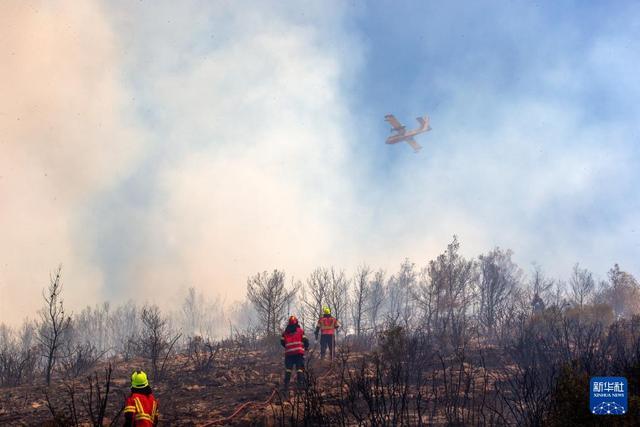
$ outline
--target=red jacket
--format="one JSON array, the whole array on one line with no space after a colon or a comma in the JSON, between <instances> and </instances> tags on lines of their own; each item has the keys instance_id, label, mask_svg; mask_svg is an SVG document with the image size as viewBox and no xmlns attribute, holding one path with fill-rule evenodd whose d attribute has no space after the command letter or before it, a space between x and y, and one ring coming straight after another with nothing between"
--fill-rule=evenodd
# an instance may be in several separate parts
<instances>
[{"instance_id":1,"label":"red jacket","mask_svg":"<svg viewBox=\"0 0 640 427\"><path fill-rule=\"evenodd\" d=\"M340 325L336 318L329 316L322 316L318 321L316 332L320 329L322 335L334 335L336 330Z\"/></svg>"},{"instance_id":2,"label":"red jacket","mask_svg":"<svg viewBox=\"0 0 640 427\"><path fill-rule=\"evenodd\" d=\"M282 335L281 343L285 348L285 356L292 355L304 355L305 350L308 346L308 341L306 337L302 328L298 326L292 332L290 326L286 328Z\"/></svg>"},{"instance_id":3,"label":"red jacket","mask_svg":"<svg viewBox=\"0 0 640 427\"><path fill-rule=\"evenodd\" d=\"M156 400L152 394L148 394L136 393L134 392L127 398L123 412L124 412L126 418L128 413L133 416L133 426L140 426L151 427L157 424L159 415L158 410L158 405Z\"/></svg>"}]
</instances>

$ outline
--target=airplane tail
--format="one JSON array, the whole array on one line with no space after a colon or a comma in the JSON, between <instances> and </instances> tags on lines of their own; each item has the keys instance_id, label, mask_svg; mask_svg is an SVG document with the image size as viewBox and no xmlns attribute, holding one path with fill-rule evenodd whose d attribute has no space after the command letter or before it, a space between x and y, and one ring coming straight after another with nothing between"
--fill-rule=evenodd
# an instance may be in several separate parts
<instances>
[{"instance_id":1,"label":"airplane tail","mask_svg":"<svg viewBox=\"0 0 640 427\"><path fill-rule=\"evenodd\" d=\"M430 120L428 116L423 116L425 117L418 117L417 120L419 123L421 127L420 130L423 131L427 131L431 130L430 124Z\"/></svg>"}]
</instances>

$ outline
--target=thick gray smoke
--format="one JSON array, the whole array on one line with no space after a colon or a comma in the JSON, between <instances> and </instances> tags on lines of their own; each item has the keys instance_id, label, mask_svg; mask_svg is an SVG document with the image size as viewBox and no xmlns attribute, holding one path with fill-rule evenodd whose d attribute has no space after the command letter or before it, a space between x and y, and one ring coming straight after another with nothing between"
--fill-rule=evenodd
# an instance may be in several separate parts
<instances>
[{"instance_id":1,"label":"thick gray smoke","mask_svg":"<svg viewBox=\"0 0 640 427\"><path fill-rule=\"evenodd\" d=\"M92 259L93 242L87 240L78 220L80 214L95 195L128 174L140 152L144 138L138 126L125 120L131 102L119 76L120 62L112 30L103 18L98 2L39 2L3 1L0 17L0 59L0 186L0 309L2 320L19 322L23 316L32 315L41 302L40 291L48 282L48 274L62 261L69 286L67 297L72 306L93 301L102 284L102 270Z\"/></svg>"},{"instance_id":2,"label":"thick gray smoke","mask_svg":"<svg viewBox=\"0 0 640 427\"><path fill-rule=\"evenodd\" d=\"M106 11L98 1L55 5L14 2L3 16L3 58L10 59L3 71L1 170L3 239L0 276L3 319L18 318L31 313L40 305L39 290L47 284L48 272L62 262L68 301L73 308L102 298L162 302L193 286L234 299L243 299L246 277L256 271L282 266L292 274L308 272L317 262L338 262L349 240L335 241L351 198L347 173L349 144L344 127L349 118L339 84L351 70L337 49L347 48L326 38L339 36L341 8L319 9L313 19L304 16L305 8L292 11L260 4L203 6L193 3L177 9L169 3L155 5L151 15L147 6L124 4Z\"/></svg>"}]
</instances>

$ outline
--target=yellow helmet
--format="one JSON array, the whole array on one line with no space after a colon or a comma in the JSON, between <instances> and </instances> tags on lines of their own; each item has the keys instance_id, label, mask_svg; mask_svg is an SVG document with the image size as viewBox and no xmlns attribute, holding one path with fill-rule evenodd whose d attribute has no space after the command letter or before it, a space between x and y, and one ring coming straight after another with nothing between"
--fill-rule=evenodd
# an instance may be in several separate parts
<instances>
[{"instance_id":1,"label":"yellow helmet","mask_svg":"<svg viewBox=\"0 0 640 427\"><path fill-rule=\"evenodd\" d=\"M324 314L331 314L331 312L330 308L325 306L323 309Z\"/></svg>"},{"instance_id":2,"label":"yellow helmet","mask_svg":"<svg viewBox=\"0 0 640 427\"><path fill-rule=\"evenodd\" d=\"M131 387L134 388L144 388L148 386L149 385L146 373L144 371L140 370L139 371L135 371L132 373L131 380Z\"/></svg>"}]
</instances>

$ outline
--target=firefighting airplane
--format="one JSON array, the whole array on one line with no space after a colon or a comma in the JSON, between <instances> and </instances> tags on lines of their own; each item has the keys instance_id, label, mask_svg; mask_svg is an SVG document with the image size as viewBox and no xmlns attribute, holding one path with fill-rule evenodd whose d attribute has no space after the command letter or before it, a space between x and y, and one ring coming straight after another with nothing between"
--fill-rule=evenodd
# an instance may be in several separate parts
<instances>
[{"instance_id":1,"label":"firefighting airplane","mask_svg":"<svg viewBox=\"0 0 640 427\"><path fill-rule=\"evenodd\" d=\"M429 123L430 121L428 116L418 117L417 120L420 124L419 128L407 132L405 127L391 114L385 115L385 120L390 123L392 127L391 132L397 132L386 139L386 144L393 144L405 141L417 152L422 148L415 140L413 137L417 135L431 130Z\"/></svg>"}]
</instances>

